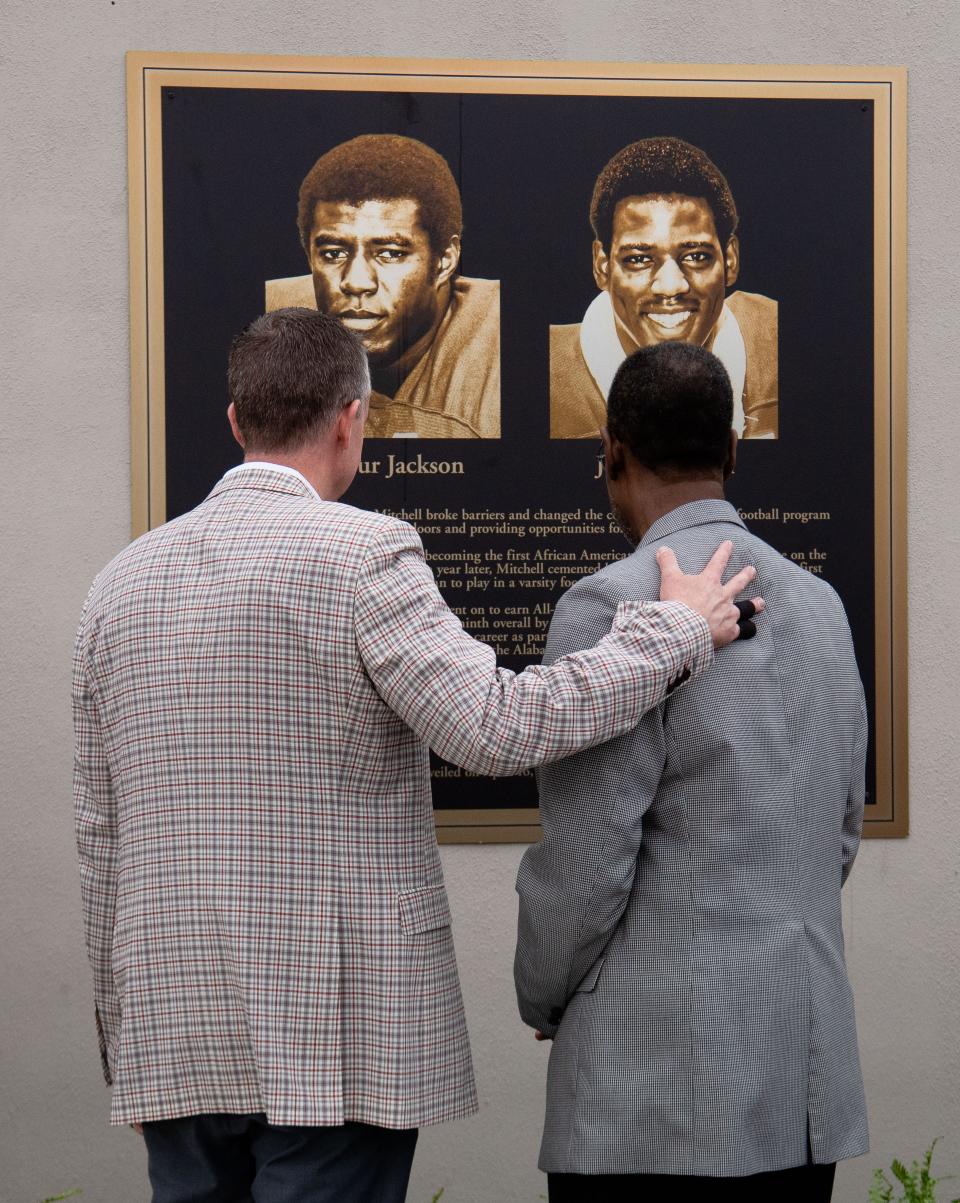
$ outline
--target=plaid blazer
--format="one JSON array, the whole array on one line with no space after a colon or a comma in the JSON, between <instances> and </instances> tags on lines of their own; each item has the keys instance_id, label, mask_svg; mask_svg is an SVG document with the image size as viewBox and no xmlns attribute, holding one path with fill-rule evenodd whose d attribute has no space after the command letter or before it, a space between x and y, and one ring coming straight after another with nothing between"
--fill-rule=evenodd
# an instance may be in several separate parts
<instances>
[{"instance_id":1,"label":"plaid blazer","mask_svg":"<svg viewBox=\"0 0 960 1203\"><path fill-rule=\"evenodd\" d=\"M111 1117L116 1124L207 1112L262 1113L279 1125L335 1125L350 1120L403 1128L462 1116L476 1109L475 1089L431 804L427 746L476 773L509 773L627 730L687 667L696 672L713 660L707 624L682 605L625 607L607 644L550 670L497 671L493 650L469 638L439 596L414 529L393 519L322 500L299 474L265 466L246 466L227 475L196 510L136 540L100 574L89 596L77 638L74 677L76 823L86 932L105 1070L114 1087Z\"/></svg>"},{"instance_id":2,"label":"plaid blazer","mask_svg":"<svg viewBox=\"0 0 960 1203\"><path fill-rule=\"evenodd\" d=\"M654 523L634 555L575 585L555 612L545 660L592 645L606 632L618 603L656 595L655 549L667 540L687 572L701 567L721 539L734 540L731 571L750 563L759 569L755 588L768 601L754 640L722 649L713 668L644 717L634 732L538 772L544 841L526 852L519 871L520 917L515 979L524 1020L553 1035L540 1166L554 1172L742 1176L806 1163L808 1133L814 1161L830 1162L867 1151L867 1128L852 998L844 963L840 892L858 846L862 819L867 731L863 696L845 613L833 589L748 533L731 505L713 500L682 506Z\"/></svg>"}]
</instances>

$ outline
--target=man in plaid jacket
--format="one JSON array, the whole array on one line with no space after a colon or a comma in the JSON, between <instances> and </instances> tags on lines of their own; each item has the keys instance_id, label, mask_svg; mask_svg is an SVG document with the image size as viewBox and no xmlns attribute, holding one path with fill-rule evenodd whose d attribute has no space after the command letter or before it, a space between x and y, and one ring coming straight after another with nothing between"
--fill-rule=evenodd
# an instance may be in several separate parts
<instances>
[{"instance_id":1,"label":"man in plaid jacket","mask_svg":"<svg viewBox=\"0 0 960 1203\"><path fill-rule=\"evenodd\" d=\"M525 854L518 877L520 913L516 976L521 1015L552 1042L540 1167L548 1172L551 1203L651 1200L764 1203L779 1197L817 1203L830 1199L835 1161L867 1151L867 1127L852 998L844 964L840 892L858 847L863 813L867 732L864 700L845 612L832 588L748 533L723 488L735 462L731 386L720 360L696 345L665 344L638 351L621 366L610 391L605 448L609 497L636 552L571 588L555 611L544 662L599 644L620 604L657 595L656 549L667 539L689 571L705 561L719 538L734 541L734 563L754 563L769 608L751 642L726 648L711 671L645 714L632 732L539 771L543 841Z\"/></svg>"},{"instance_id":2,"label":"man in plaid jacket","mask_svg":"<svg viewBox=\"0 0 960 1203\"><path fill-rule=\"evenodd\" d=\"M730 600L753 576L745 570L720 587L721 556L704 578L686 578L668 563L664 595L693 602L709 620L680 603L624 606L609 640L548 670L498 671L493 650L469 638L441 599L411 526L336 503L357 472L370 382L362 345L336 319L294 308L260 318L234 343L229 365L230 420L247 456L195 510L138 539L98 575L84 609L75 652L76 818L85 923L105 1074L114 1087L111 1120L143 1127L156 1203L403 1199L418 1126L463 1116L476 1110L474 1082L431 806L427 748L478 773L509 774L625 732L681 678L710 664L713 645L736 637L738 613Z\"/></svg>"}]
</instances>

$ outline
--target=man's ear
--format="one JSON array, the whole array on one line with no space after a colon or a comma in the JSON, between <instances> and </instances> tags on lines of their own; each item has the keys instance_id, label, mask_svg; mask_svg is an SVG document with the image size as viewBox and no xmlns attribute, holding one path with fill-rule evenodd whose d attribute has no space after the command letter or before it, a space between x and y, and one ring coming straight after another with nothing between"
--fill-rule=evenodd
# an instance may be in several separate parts
<instances>
[{"instance_id":1,"label":"man's ear","mask_svg":"<svg viewBox=\"0 0 960 1203\"><path fill-rule=\"evenodd\" d=\"M246 449L246 441L237 423L235 407L234 403L230 402L227 409L227 416L234 439L239 444L241 448Z\"/></svg>"},{"instance_id":2,"label":"man's ear","mask_svg":"<svg viewBox=\"0 0 960 1203\"><path fill-rule=\"evenodd\" d=\"M729 442L726 461L724 465L723 474L724 482L735 474L738 442L738 437L735 430L731 429L729 437Z\"/></svg>"},{"instance_id":3,"label":"man's ear","mask_svg":"<svg viewBox=\"0 0 960 1203\"><path fill-rule=\"evenodd\" d=\"M604 291L608 290L610 279L610 260L600 241L595 239L592 245L593 274L598 289Z\"/></svg>"},{"instance_id":4,"label":"man's ear","mask_svg":"<svg viewBox=\"0 0 960 1203\"><path fill-rule=\"evenodd\" d=\"M459 264L461 253L461 241L459 235L453 235L448 245L442 253L439 259L438 272L435 286L438 288L449 281L455 272Z\"/></svg>"},{"instance_id":5,"label":"man's ear","mask_svg":"<svg viewBox=\"0 0 960 1203\"><path fill-rule=\"evenodd\" d=\"M736 235L732 235L728 241L724 255L725 283L727 288L731 288L738 278L740 267L740 255L739 240Z\"/></svg>"},{"instance_id":6,"label":"man's ear","mask_svg":"<svg viewBox=\"0 0 960 1203\"><path fill-rule=\"evenodd\" d=\"M603 447L606 472L609 479L614 480L618 479L625 467L624 450L622 443L611 436L607 427L603 425L600 429L600 434Z\"/></svg>"},{"instance_id":7,"label":"man's ear","mask_svg":"<svg viewBox=\"0 0 960 1203\"><path fill-rule=\"evenodd\" d=\"M351 441L356 423L361 420L364 403L361 399L355 399L341 408L334 424L334 430L335 440L339 448L343 448Z\"/></svg>"}]
</instances>

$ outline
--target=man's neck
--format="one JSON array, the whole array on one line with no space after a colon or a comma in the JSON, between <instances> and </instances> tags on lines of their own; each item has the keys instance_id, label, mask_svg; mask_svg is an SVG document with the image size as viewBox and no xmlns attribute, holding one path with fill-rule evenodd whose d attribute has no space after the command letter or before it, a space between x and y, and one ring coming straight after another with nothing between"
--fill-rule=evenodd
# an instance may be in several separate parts
<instances>
[{"instance_id":1,"label":"man's neck","mask_svg":"<svg viewBox=\"0 0 960 1203\"><path fill-rule=\"evenodd\" d=\"M641 539L654 523L674 510L691 503L709 500L725 500L724 486L717 478L663 480L654 476L637 495L634 516L636 527Z\"/></svg>"},{"instance_id":2,"label":"man's neck","mask_svg":"<svg viewBox=\"0 0 960 1203\"><path fill-rule=\"evenodd\" d=\"M323 457L307 451L301 452L260 452L253 450L245 452L244 463L264 463L293 469L301 474L324 500L337 500L340 494L333 481L329 466Z\"/></svg>"}]
</instances>

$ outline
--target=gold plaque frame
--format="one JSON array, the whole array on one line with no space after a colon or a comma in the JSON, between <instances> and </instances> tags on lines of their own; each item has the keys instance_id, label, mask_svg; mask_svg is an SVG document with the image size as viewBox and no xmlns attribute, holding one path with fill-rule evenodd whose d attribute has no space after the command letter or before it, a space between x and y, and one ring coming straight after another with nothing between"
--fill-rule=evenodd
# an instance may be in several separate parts
<instances>
[{"instance_id":1,"label":"gold plaque frame","mask_svg":"<svg viewBox=\"0 0 960 1203\"><path fill-rule=\"evenodd\" d=\"M876 801L865 824L866 836L902 837L908 832L907 636L906 611L906 71L901 68L584 63L463 60L352 59L132 52L127 55L130 264L132 527L134 537L166 520L166 492L162 149L161 92L166 87L415 92L501 93L543 95L806 99L854 99L872 102L874 114L874 449L875 513ZM488 810L437 810L437 829L440 842L525 842L538 837L536 808L494 813Z\"/></svg>"}]
</instances>

